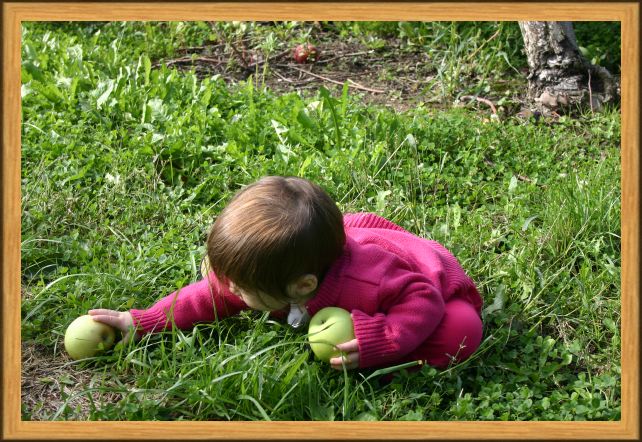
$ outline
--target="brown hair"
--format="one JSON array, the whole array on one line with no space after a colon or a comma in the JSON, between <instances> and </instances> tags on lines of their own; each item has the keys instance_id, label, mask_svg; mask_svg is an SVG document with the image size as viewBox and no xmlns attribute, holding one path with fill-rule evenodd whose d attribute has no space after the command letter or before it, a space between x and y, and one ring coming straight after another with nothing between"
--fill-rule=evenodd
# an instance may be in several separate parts
<instances>
[{"instance_id":1,"label":"brown hair","mask_svg":"<svg viewBox=\"0 0 642 442\"><path fill-rule=\"evenodd\" d=\"M321 187L303 178L291 177L267 176L239 191L218 216L210 231L207 242L208 256L212 269L219 278L227 282L232 281L242 289L251 291L260 290L279 300L291 300L285 287L304 274L313 274L320 280L329 266L342 252L345 240L342 215L336 204Z\"/></svg>"}]
</instances>

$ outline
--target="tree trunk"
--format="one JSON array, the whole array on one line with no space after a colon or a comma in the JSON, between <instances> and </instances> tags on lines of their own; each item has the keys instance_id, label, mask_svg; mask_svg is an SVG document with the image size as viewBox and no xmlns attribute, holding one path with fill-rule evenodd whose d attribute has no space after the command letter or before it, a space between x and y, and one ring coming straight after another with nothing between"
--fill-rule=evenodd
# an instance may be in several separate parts
<instances>
[{"instance_id":1,"label":"tree trunk","mask_svg":"<svg viewBox=\"0 0 642 442\"><path fill-rule=\"evenodd\" d=\"M578 47L573 29L572 22L519 22L524 41L529 68L528 81L528 98L536 103L541 110L554 110L572 107L576 108L590 106L591 109L600 109L603 103L614 102L619 99L619 87L616 81L605 68L591 64L582 54Z\"/></svg>"}]
</instances>

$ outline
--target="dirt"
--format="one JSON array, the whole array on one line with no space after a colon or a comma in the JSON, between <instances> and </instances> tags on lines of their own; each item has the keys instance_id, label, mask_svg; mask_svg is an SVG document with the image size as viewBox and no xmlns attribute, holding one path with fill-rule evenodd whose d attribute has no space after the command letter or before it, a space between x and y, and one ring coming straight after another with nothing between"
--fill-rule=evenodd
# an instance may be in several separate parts
<instances>
[{"instance_id":1,"label":"dirt","mask_svg":"<svg viewBox=\"0 0 642 442\"><path fill-rule=\"evenodd\" d=\"M363 103L387 106L397 111L406 111L421 102L430 102L432 107L452 106L452 103L442 103L434 89L436 72L426 52L420 48L406 45L398 38L381 39L369 46L354 38L346 39L318 31L314 41L320 53L317 60L299 64L293 59L293 46L275 51L266 59L255 41L244 39L206 46L180 49L175 58L156 61L155 67L165 64L184 70L194 70L199 77L219 75L231 84L246 80L251 76L260 85L265 85L274 92L279 94L299 91L302 95L314 95L321 85L339 95L346 81L352 95L358 94Z\"/></svg>"},{"instance_id":2,"label":"dirt","mask_svg":"<svg viewBox=\"0 0 642 442\"><path fill-rule=\"evenodd\" d=\"M21 346L22 357L21 376L21 387L22 419L35 421L48 420L60 420L65 419L65 415L58 412L65 406L75 410L73 420L82 420L88 417L92 401L97 406L118 402L122 395L105 391L103 375L92 370L73 367L74 362L63 354L53 355L51 350L43 346L23 342Z\"/></svg>"}]
</instances>

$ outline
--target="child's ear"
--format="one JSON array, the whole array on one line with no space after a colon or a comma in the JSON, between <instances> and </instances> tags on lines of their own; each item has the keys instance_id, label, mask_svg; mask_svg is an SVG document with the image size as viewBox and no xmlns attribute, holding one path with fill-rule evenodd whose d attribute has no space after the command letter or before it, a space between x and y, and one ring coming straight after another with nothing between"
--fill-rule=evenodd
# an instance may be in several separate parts
<instances>
[{"instance_id":1,"label":"child's ear","mask_svg":"<svg viewBox=\"0 0 642 442\"><path fill-rule=\"evenodd\" d=\"M295 284L295 290L298 297L304 296L308 295L316 289L318 284L318 280L316 276L312 274L306 274L300 277L299 277Z\"/></svg>"}]
</instances>

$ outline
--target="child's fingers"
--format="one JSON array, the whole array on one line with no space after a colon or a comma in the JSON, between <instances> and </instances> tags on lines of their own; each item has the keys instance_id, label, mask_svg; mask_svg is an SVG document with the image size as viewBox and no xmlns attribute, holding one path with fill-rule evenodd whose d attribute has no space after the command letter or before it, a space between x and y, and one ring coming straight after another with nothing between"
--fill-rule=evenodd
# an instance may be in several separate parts
<instances>
[{"instance_id":1,"label":"child's fingers","mask_svg":"<svg viewBox=\"0 0 642 442\"><path fill-rule=\"evenodd\" d=\"M113 316L96 314L95 315L91 315L93 320L100 322L104 324L109 325L116 328L121 329L121 322L119 318Z\"/></svg>"},{"instance_id":2,"label":"child's fingers","mask_svg":"<svg viewBox=\"0 0 642 442\"><path fill-rule=\"evenodd\" d=\"M331 367L338 370L342 370L345 365L345 369L353 369L358 368L359 364L359 353L355 352L351 352L331 359L330 360Z\"/></svg>"},{"instance_id":3,"label":"child's fingers","mask_svg":"<svg viewBox=\"0 0 642 442\"><path fill-rule=\"evenodd\" d=\"M336 348L345 353L358 352L359 348L358 347L358 343L357 339L353 339L353 340L340 344L336 345Z\"/></svg>"},{"instance_id":4,"label":"child's fingers","mask_svg":"<svg viewBox=\"0 0 642 442\"><path fill-rule=\"evenodd\" d=\"M100 322L113 327L121 331L123 334L122 340L127 343L131 339L136 342L140 340L141 338L134 328L133 320L130 313L117 311L108 309L93 309L88 312L92 319L98 322Z\"/></svg>"},{"instance_id":5,"label":"child's fingers","mask_svg":"<svg viewBox=\"0 0 642 442\"><path fill-rule=\"evenodd\" d=\"M93 320L103 323L118 329L122 331L127 331L129 327L124 323L122 316L118 315L113 315L108 313L104 314L96 313L91 315Z\"/></svg>"},{"instance_id":6,"label":"child's fingers","mask_svg":"<svg viewBox=\"0 0 642 442\"><path fill-rule=\"evenodd\" d=\"M356 338L352 340L335 346L335 347L344 353L342 356L331 358L330 361L332 368L339 370L341 370L345 367L347 369L351 369L358 368L359 362L358 342Z\"/></svg>"},{"instance_id":7,"label":"child's fingers","mask_svg":"<svg viewBox=\"0 0 642 442\"><path fill-rule=\"evenodd\" d=\"M88 315L94 316L98 315L103 316L119 316L120 312L114 310L106 309L92 309L88 311Z\"/></svg>"}]
</instances>

